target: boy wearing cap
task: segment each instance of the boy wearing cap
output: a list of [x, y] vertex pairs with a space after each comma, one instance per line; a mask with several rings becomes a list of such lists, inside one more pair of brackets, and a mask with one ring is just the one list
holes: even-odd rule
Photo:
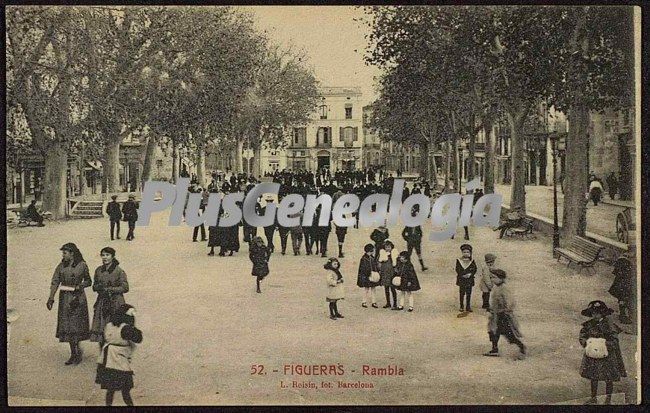
[[119, 232], [120, 234], [120, 220], [122, 219], [122, 215], [119, 204], [116, 200], [118, 195], [111, 196], [112, 200], [107, 205], [106, 209], [106, 213], [109, 217], [110, 223], [110, 232], [111, 240], [114, 240], [114, 229], [117, 228], [117, 234], [116, 232], [117, 239], [120, 239]]
[[488, 325], [488, 331], [492, 347], [491, 351], [483, 354], [486, 356], [499, 356], [498, 343], [500, 336], [504, 334], [509, 343], [518, 345], [520, 352], [520, 358], [525, 357], [526, 352], [526, 348], [520, 339], [522, 337], [517, 320], [514, 314], [515, 302], [513, 295], [509, 288], [505, 285], [506, 275], [505, 271], [498, 269], [490, 269], [492, 285], [489, 302], [490, 314]]
[[455, 270], [457, 275], [456, 285], [459, 286], [459, 292], [460, 312], [459, 317], [467, 316], [467, 313], [472, 312], [471, 305], [471, 294], [475, 276], [478, 269], [476, 264], [472, 257], [472, 247], [468, 244], [463, 244], [460, 248], [462, 254], [462, 258], [456, 260]]
[[481, 268], [481, 276], [479, 286], [482, 292], [482, 302], [483, 300], [482, 308], [489, 311], [489, 302], [490, 292], [493, 286], [491, 279], [490, 269], [496, 268], [496, 255], [489, 253], [485, 255], [485, 264]]

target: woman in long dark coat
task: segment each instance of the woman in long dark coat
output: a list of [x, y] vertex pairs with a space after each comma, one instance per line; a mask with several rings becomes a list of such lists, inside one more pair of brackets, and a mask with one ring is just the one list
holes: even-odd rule
[[384, 246], [385, 239], [389, 239], [389, 233], [388, 229], [384, 226], [380, 226], [380, 227], [374, 230], [371, 234], [370, 239], [376, 244], [374, 245], [375, 251], [375, 257], [379, 257], [379, 252]]
[[67, 243], [61, 247], [62, 255], [62, 262], [58, 264], [53, 274], [47, 306], [48, 311], [52, 309], [56, 292], [60, 287], [56, 335], [60, 342], [68, 342], [70, 346], [71, 356], [65, 363], [67, 365], [80, 363], [82, 359], [82, 352], [78, 342], [88, 340], [90, 336], [89, 329], [89, 318], [87, 301], [84, 289], [92, 285], [88, 268], [80, 251], [74, 243]]
[[400, 291], [399, 305], [397, 309], [401, 311], [404, 307], [405, 296], [407, 297], [409, 306], [408, 312], [412, 312], [414, 308], [414, 302], [412, 293], [421, 289], [414, 267], [409, 258], [410, 256], [407, 251], [403, 251], [399, 254], [395, 268], [395, 276], [400, 278], [400, 284], [395, 288]]
[[614, 312], [604, 302], [597, 300], [589, 303], [588, 308], [582, 311], [582, 315], [591, 319], [583, 323], [580, 332], [579, 340], [581, 345], [586, 348], [588, 344], [588, 340], [592, 338], [604, 338], [607, 351], [607, 356], [603, 358], [593, 358], [588, 356], [586, 350], [582, 360], [580, 375], [591, 381], [591, 398], [588, 404], [594, 404], [596, 400], [599, 381], [606, 381], [606, 404], [610, 403], [613, 390], [613, 381], [620, 381], [620, 377], [626, 377], [626, 373], [617, 336], [622, 330], [607, 317]]
[[104, 331], [106, 324], [110, 321], [111, 317], [118, 308], [125, 303], [124, 295], [129, 291], [129, 286], [126, 273], [119, 267], [119, 261], [115, 258], [116, 252], [112, 247], [106, 247], [101, 250], [100, 254], [102, 261], [102, 265], [96, 268], [94, 276], [93, 290], [97, 292], [98, 296], [94, 306], [94, 312], [90, 339], [94, 342], [98, 342], [101, 349], [104, 343]]
[[269, 269], [268, 262], [270, 258], [270, 251], [264, 244], [263, 239], [259, 236], [255, 236], [252, 241], [250, 246], [249, 257], [253, 265], [252, 272], [252, 276], [256, 277], [257, 293], [261, 293], [260, 283], [269, 273]]

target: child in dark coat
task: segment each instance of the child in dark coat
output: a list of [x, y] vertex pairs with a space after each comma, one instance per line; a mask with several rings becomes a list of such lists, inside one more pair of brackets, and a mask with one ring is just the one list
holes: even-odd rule
[[263, 239], [259, 236], [255, 236], [250, 244], [249, 257], [253, 265], [252, 272], [252, 276], [256, 277], [256, 285], [257, 287], [256, 292], [261, 293], [260, 283], [269, 273], [269, 269], [268, 262], [270, 258], [270, 250], [265, 245]]
[[[591, 399], [586, 403], [595, 405], [599, 381], [606, 381], [606, 404], [610, 404], [613, 390], [613, 381], [619, 381], [621, 377], [627, 377], [619, 345], [617, 336], [622, 330], [607, 317], [614, 312], [604, 302], [597, 300], [589, 303], [587, 308], [580, 313], [584, 316], [592, 318], [582, 324], [579, 339], [580, 343], [585, 350], [582, 361], [580, 375], [591, 381]], [[597, 347], [604, 340], [605, 344], [605, 357], [602, 353], [596, 358], [589, 347]]]
[[414, 302], [412, 292], [420, 290], [420, 286], [419, 281], [415, 272], [414, 267], [409, 258], [409, 253], [406, 251], [401, 251], [397, 260], [397, 264], [395, 267], [395, 278], [399, 277], [400, 282], [395, 288], [400, 291], [399, 305], [398, 310], [403, 310], [404, 306], [405, 297], [407, 297], [409, 306], [408, 311], [412, 312], [414, 308]]
[[368, 296], [370, 296], [373, 309], [378, 307], [375, 296], [375, 289], [379, 284], [379, 279], [376, 281], [371, 281], [372, 272], [378, 273], [375, 275], [379, 276], [379, 267], [377, 262], [374, 257], [375, 247], [371, 244], [366, 244], [364, 248], [364, 254], [360, 260], [358, 272], [357, 286], [364, 289], [364, 298], [362, 302], [362, 307], [367, 308], [367, 304]]
[[472, 257], [472, 247], [468, 244], [463, 244], [460, 248], [462, 253], [462, 257], [456, 260], [455, 270], [457, 275], [456, 285], [459, 286], [459, 291], [460, 310], [459, 318], [468, 314], [466, 313], [472, 312], [471, 305], [471, 294], [475, 275], [478, 269], [476, 264]]

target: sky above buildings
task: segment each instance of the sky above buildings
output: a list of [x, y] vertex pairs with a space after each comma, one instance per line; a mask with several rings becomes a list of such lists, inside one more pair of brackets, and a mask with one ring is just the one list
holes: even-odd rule
[[254, 15], [258, 29], [267, 31], [269, 38], [283, 46], [291, 46], [305, 52], [317, 78], [323, 86], [357, 86], [362, 88], [364, 105], [372, 102], [375, 98], [374, 78], [380, 74], [379, 69], [365, 64], [363, 58], [367, 42], [364, 36], [369, 30], [361, 23], [353, 19], [364, 16], [361, 9], [350, 6], [244, 6], [240, 7]]

